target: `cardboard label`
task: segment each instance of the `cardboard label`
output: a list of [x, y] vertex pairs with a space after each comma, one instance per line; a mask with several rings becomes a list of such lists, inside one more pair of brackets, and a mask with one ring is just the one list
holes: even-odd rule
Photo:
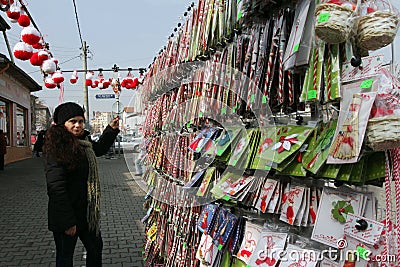
[[309, 91], [308, 92], [308, 99], [316, 99], [317, 97], [317, 91], [315, 90], [311, 90]]
[[262, 104], [266, 104], [267, 102], [267, 97], [264, 95], [262, 98]]
[[292, 52], [294, 53], [298, 51], [300, 46], [300, 43], [299, 43], [295, 45]]
[[363, 89], [367, 89], [371, 88], [374, 80], [372, 79], [367, 79], [369, 80], [365, 80], [361, 83], [360, 88]]

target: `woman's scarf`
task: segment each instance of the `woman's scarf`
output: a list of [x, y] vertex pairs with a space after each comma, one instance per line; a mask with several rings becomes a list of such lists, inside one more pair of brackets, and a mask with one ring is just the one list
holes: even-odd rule
[[92, 147], [92, 142], [85, 140], [79, 140], [80, 145], [84, 150], [89, 163], [89, 174], [87, 184], [88, 191], [87, 194], [88, 205], [87, 206], [87, 220], [89, 227], [89, 231], [95, 231], [97, 236], [99, 234], [100, 226], [100, 179], [98, 173], [98, 169], [96, 156], [94, 151]]

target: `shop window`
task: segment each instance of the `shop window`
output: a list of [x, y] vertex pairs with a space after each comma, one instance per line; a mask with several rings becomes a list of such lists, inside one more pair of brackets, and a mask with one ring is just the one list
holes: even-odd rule
[[10, 120], [9, 103], [1, 99], [0, 100], [0, 129], [5, 133], [7, 141], [7, 145], [11, 145], [9, 144], [10, 136]]
[[23, 108], [18, 106], [17, 109], [16, 113], [17, 119], [16, 117], [17, 131], [16, 135], [17, 139], [17, 146], [25, 146], [27, 145], [26, 134], [26, 128], [27, 130], [26, 123], [26, 118], [27, 110]]

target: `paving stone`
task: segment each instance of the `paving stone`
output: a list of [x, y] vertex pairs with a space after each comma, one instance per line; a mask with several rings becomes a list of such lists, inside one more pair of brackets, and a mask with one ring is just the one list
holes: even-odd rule
[[[52, 233], [47, 230], [47, 193], [42, 158], [33, 158], [9, 164], [5, 167], [5, 171], [0, 172], [0, 217], [0, 266], [26, 266], [30, 267], [55, 266], [55, 247]], [[145, 214], [142, 204], [146, 193], [131, 179], [124, 157], [113, 160], [98, 158], [102, 190], [102, 218], [101, 227], [104, 244], [103, 257], [103, 266], [144, 266], [141, 256], [144, 228], [140, 220]], [[79, 240], [74, 255], [74, 266], [86, 266], [83, 257], [84, 247]]]

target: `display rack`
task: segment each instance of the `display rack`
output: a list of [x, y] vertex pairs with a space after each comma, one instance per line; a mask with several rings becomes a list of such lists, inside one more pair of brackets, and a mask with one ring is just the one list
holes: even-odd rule
[[[400, 239], [397, 230], [400, 209], [399, 142], [392, 137], [384, 138], [383, 131], [395, 131], [400, 117], [399, 81], [382, 64], [382, 55], [369, 56], [357, 39], [359, 18], [385, 12], [398, 17], [397, 11], [386, 1], [320, 1], [306, 0], [277, 2], [273, 1], [243, 1], [200, 0], [196, 5], [190, 5], [185, 20], [170, 37], [167, 44], [154, 59], [139, 89], [147, 107], [144, 128], [147, 170], [143, 177], [148, 187], [145, 205], [148, 210], [142, 221], [146, 226], [144, 253], [145, 266], [398, 266]], [[376, 135], [383, 138], [381, 147], [371, 136], [374, 119], [383, 117], [387, 127], [378, 127]], [[348, 16], [348, 30], [337, 24], [336, 16]], [[390, 40], [374, 46], [380, 48], [391, 44]], [[334, 257], [324, 252], [335, 250]]]

